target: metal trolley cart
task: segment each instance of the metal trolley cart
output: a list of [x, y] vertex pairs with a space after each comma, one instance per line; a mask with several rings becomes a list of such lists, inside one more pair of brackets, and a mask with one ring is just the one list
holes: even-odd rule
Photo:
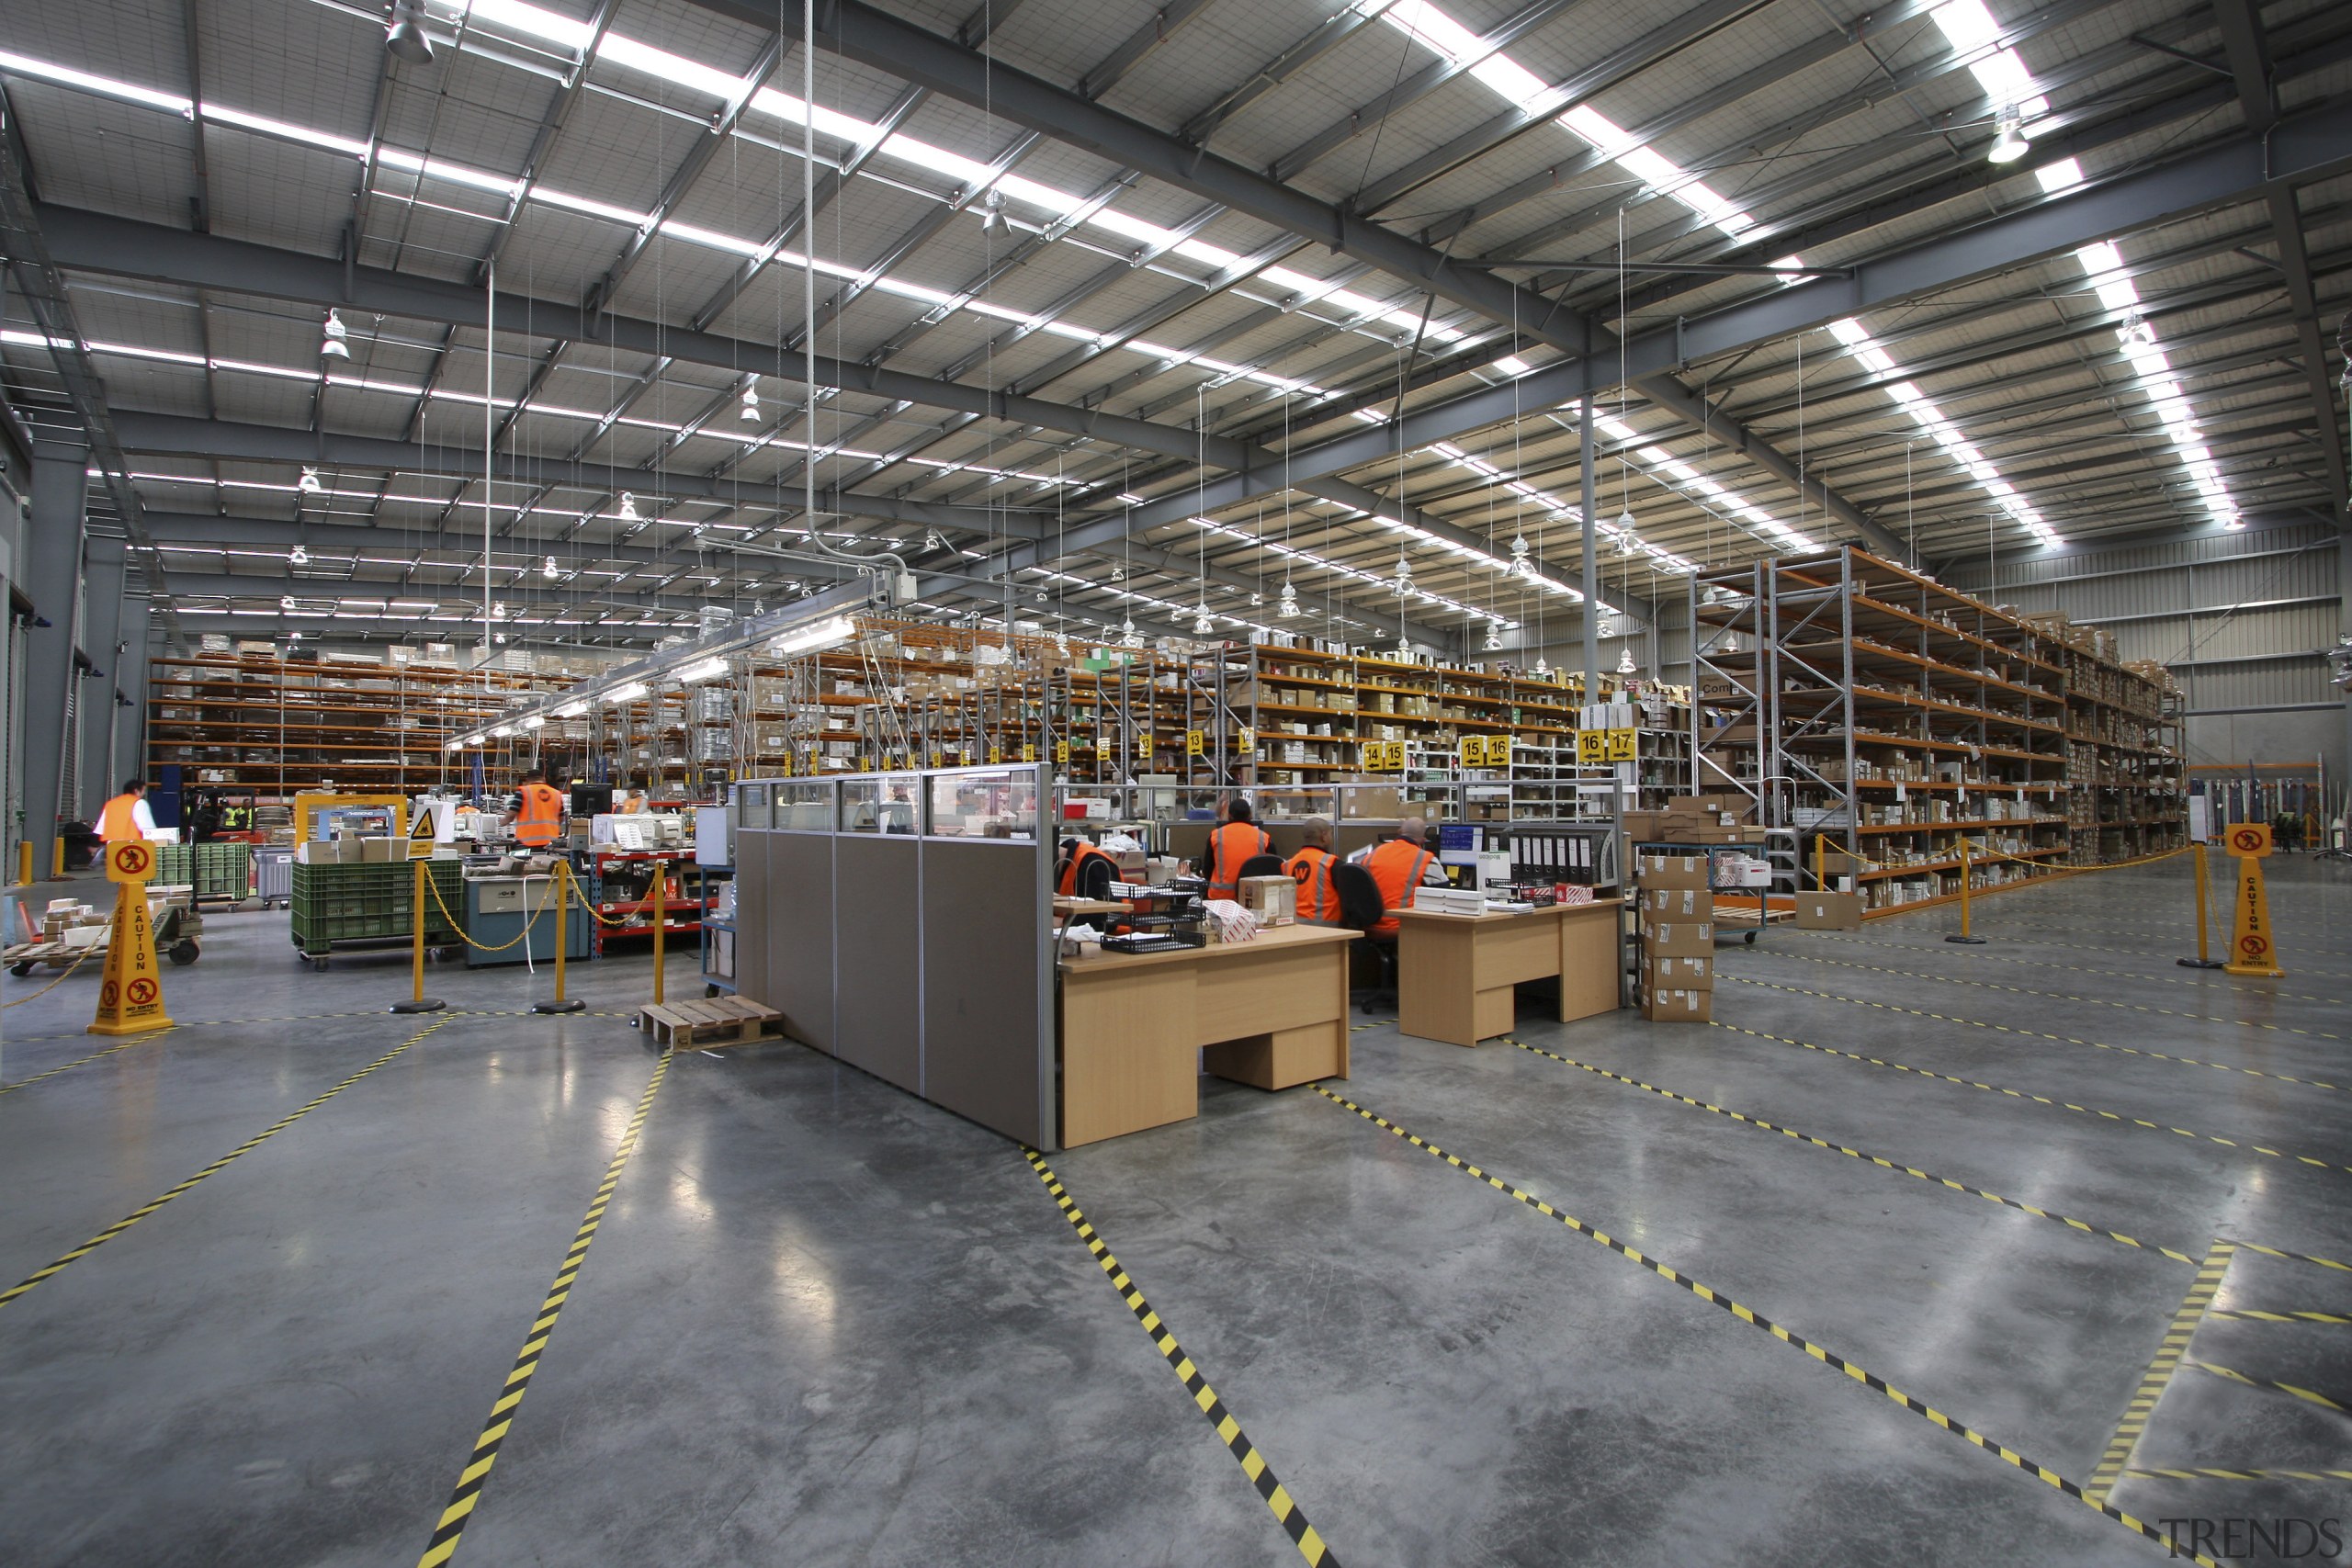
[[[1726, 881], [1722, 863], [1726, 855], [1736, 854], [1769, 864], [1768, 840], [1760, 835], [1756, 838], [1725, 843], [1695, 844], [1651, 840], [1641, 841], [1634, 846], [1636, 866], [1642, 854], [1650, 852], [1685, 856], [1704, 853], [1709, 859], [1709, 891], [1717, 898], [1715, 926], [1717, 941], [1736, 931], [1743, 942], [1752, 946], [1770, 921], [1770, 881], [1760, 885]], [[1755, 918], [1752, 924], [1735, 924], [1724, 918], [1741, 907], [1735, 901], [1741, 895], [1752, 895], [1755, 900]]]

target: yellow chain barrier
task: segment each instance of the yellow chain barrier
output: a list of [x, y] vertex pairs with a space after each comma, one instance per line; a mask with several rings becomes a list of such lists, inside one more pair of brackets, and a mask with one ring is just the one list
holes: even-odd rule
[[510, 942], [493, 946], [477, 942], [465, 931], [461, 923], [450, 911], [439, 892], [436, 880], [428, 871], [424, 882], [450, 929], [468, 945], [479, 951], [494, 953], [507, 950], [527, 941], [537, 921], [549, 907], [547, 901], [531, 912], [521, 933]]
[[2050, 875], [2060, 876], [2108, 871], [2154, 863], [2187, 853], [2199, 846], [2193, 844], [2132, 860], [2085, 866], [2052, 865], [2041, 861], [1987, 849], [1971, 849], [1971, 860], [2007, 860], [2042, 871]]
[[105, 951], [101, 946], [94, 945], [75, 959], [51, 983], [31, 995], [0, 1005], [0, 1010], [24, 1005], [39, 998], [63, 983], [89, 958]]

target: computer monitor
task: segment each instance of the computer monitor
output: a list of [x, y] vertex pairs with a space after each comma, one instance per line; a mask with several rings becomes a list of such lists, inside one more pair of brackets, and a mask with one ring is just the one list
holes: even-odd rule
[[609, 814], [612, 808], [613, 790], [609, 784], [576, 783], [570, 786], [570, 808], [572, 816], [584, 817]]

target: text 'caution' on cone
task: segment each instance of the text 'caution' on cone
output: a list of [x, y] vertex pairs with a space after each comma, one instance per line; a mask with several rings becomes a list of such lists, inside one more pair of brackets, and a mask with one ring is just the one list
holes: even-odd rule
[[107, 849], [107, 876], [119, 885], [96, 1015], [87, 1032], [104, 1035], [129, 1035], [173, 1027], [164, 1010], [157, 956], [146, 896], [146, 882], [155, 874], [155, 855], [150, 845], [139, 840], [112, 842]]

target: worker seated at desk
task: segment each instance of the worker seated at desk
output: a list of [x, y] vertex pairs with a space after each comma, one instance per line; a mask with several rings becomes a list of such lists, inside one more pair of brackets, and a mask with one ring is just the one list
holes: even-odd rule
[[1252, 858], [1272, 853], [1271, 836], [1254, 824], [1254, 809], [1249, 798], [1234, 795], [1224, 806], [1227, 819], [1210, 832], [1199, 871], [1207, 884], [1204, 897], [1211, 900], [1238, 900], [1241, 868]]
[[1074, 837], [1062, 840], [1062, 857], [1057, 867], [1056, 890], [1061, 897], [1107, 901], [1111, 897], [1111, 887], [1116, 877], [1116, 858], [1083, 838]]
[[1334, 830], [1329, 819], [1315, 816], [1302, 825], [1303, 845], [1284, 864], [1284, 870], [1297, 885], [1296, 913], [1300, 921], [1335, 926], [1342, 923], [1340, 895], [1332, 884], [1331, 866], [1336, 858], [1332, 852]]
[[1380, 890], [1385, 915], [1373, 929], [1373, 935], [1394, 939], [1399, 929], [1393, 911], [1409, 907], [1413, 888], [1422, 885], [1444, 885], [1449, 880], [1438, 857], [1424, 847], [1428, 826], [1422, 818], [1407, 818], [1401, 820], [1395, 836], [1347, 857], [1369, 872]]

